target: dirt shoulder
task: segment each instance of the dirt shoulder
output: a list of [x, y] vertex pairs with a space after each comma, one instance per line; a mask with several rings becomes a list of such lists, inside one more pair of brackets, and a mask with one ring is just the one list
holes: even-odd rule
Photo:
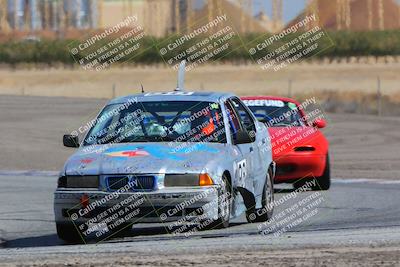
[[227, 250], [216, 250], [207, 254], [199, 253], [162, 253], [155, 255], [151, 253], [118, 253], [104, 253], [84, 256], [75, 254], [45, 257], [38, 255], [35, 259], [23, 260], [21, 258], [3, 262], [4, 266], [116, 266], [192, 266], [196, 265], [207, 266], [350, 266], [395, 266], [399, 264], [400, 260], [400, 247], [342, 247], [330, 248], [326, 247], [316, 248], [296, 249], [274, 250], [267, 249], [231, 251]]

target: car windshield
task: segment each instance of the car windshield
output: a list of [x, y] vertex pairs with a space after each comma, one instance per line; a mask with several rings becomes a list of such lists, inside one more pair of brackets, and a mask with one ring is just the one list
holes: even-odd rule
[[132, 104], [128, 106], [121, 104], [112, 104], [105, 107], [95, 121], [93, 126], [88, 133], [84, 141], [84, 145], [89, 145], [113, 143], [148, 142], [167, 142], [171, 141], [180, 142], [214, 142], [225, 143], [226, 138], [220, 105], [218, 103], [191, 101], [162, 101], [158, 102], [141, 102]]
[[244, 100], [245, 104], [249, 107], [259, 121], [266, 123], [269, 127], [292, 126], [299, 126], [304, 125], [301, 115], [296, 104], [292, 102], [283, 101], [279, 100], [271, 100]]

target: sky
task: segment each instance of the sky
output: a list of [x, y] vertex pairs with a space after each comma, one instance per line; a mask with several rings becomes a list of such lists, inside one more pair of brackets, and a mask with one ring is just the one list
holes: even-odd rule
[[[296, 17], [305, 7], [306, 0], [283, 0], [283, 12], [284, 22], [286, 23], [290, 21]], [[270, 18], [272, 14], [271, 1], [272, 0], [253, 0], [255, 13], [259, 13], [256, 11], [262, 10], [266, 10], [265, 12]], [[400, 0], [396, 0], [394, 1], [400, 4]], [[326, 1], [336, 1], [334, 0], [323, 0]]]
[[[283, 12], [284, 22], [286, 23], [293, 19], [294, 18], [304, 9], [305, 5], [305, 0], [283, 0]], [[272, 0], [255, 0], [254, 3], [254, 9], [255, 11], [260, 10], [265, 10], [266, 13], [270, 18], [272, 14], [271, 1]]]
[[[288, 22], [294, 18], [304, 9], [306, 0], [283, 0], [283, 12], [284, 22]], [[262, 9], [270, 18], [272, 14], [272, 1], [270, 0], [253, 0], [253, 3], [254, 15], [258, 14]], [[195, 0], [195, 7], [200, 8], [203, 6], [206, 1], [207, 0]], [[229, 1], [233, 1], [237, 3], [240, 1], [236, 0], [227, 0]], [[332, 0], [327, 0], [330, 1], [334, 1]]]

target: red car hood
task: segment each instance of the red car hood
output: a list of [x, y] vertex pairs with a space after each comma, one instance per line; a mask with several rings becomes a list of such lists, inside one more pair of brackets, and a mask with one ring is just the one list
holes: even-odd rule
[[305, 126], [300, 127], [268, 127], [271, 139], [272, 153], [275, 159], [283, 156], [289, 154], [287, 153], [294, 154], [293, 153], [301, 155], [303, 153], [326, 154], [328, 144], [326, 139], [322, 133], [317, 129], [313, 127]]

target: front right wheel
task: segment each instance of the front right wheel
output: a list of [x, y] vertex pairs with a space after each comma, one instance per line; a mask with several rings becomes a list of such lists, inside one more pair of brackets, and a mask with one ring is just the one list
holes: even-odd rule
[[262, 203], [263, 207], [259, 209], [254, 208], [246, 212], [246, 217], [248, 222], [252, 223], [257, 222], [264, 222], [272, 218], [274, 207], [274, 198], [273, 179], [271, 171], [269, 171], [267, 175], [263, 190], [262, 201]]
[[229, 224], [231, 212], [233, 196], [232, 195], [231, 184], [228, 178], [224, 175], [222, 178], [222, 181], [218, 196], [218, 219], [213, 221], [212, 222], [211, 224], [206, 227], [206, 229], [210, 230], [211, 229], [218, 229], [225, 228], [229, 227]]

